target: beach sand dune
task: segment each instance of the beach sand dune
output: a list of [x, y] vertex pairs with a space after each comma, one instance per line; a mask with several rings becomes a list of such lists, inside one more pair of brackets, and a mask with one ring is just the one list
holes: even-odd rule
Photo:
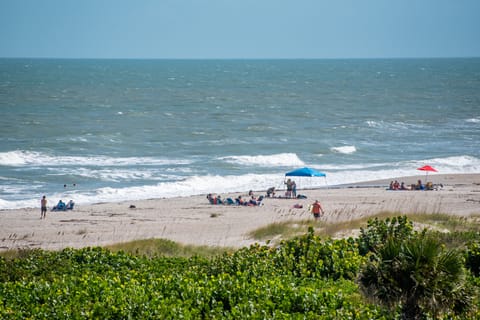
[[[48, 212], [45, 220], [40, 220], [40, 208], [35, 208], [0, 211], [0, 250], [24, 248], [40, 248], [50, 250], [56, 250], [68, 247], [78, 248], [90, 246], [100, 246], [141, 239], [158, 238], [168, 239], [185, 244], [236, 247], [248, 246], [256, 241], [248, 236], [249, 232], [272, 223], [293, 220], [314, 219], [308, 211], [308, 206], [317, 198], [322, 204], [326, 213], [321, 219], [328, 222], [348, 221], [370, 216], [383, 211], [397, 212], [402, 214], [421, 213], [442, 213], [463, 216], [480, 214], [480, 174], [455, 175], [433, 175], [428, 178], [435, 183], [444, 185], [436, 191], [392, 191], [386, 190], [390, 180], [374, 181], [357, 184], [311, 190], [299, 190], [298, 193], [306, 195], [308, 199], [286, 199], [266, 198], [261, 207], [226, 206], [209, 204], [205, 195], [185, 197], [87, 205], [77, 204], [74, 211], [58, 212]], [[409, 185], [426, 176], [394, 178]], [[222, 194], [222, 197], [235, 197], [239, 194], [246, 195], [246, 193]], [[295, 204], [303, 205], [303, 208], [294, 208]], [[259, 196], [265, 191], [258, 191]]]

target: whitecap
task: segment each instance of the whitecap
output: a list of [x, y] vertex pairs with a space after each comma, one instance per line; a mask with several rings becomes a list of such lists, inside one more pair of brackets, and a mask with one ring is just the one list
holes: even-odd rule
[[332, 147], [330, 150], [333, 152], [345, 154], [351, 154], [357, 151], [356, 147], [354, 146], [340, 146], [338, 147]]
[[250, 156], [246, 155], [242, 156], [230, 156], [218, 158], [227, 162], [232, 163], [243, 165], [251, 166], [255, 165], [268, 167], [273, 166], [300, 166], [305, 165], [303, 161], [299, 159], [297, 155], [293, 153], [280, 153], [282, 154], [266, 155], [262, 155]]
[[17, 151], [0, 152], [0, 165], [9, 166], [23, 166], [27, 165], [46, 166], [72, 165], [115, 166], [121, 166], [136, 165], [140, 163], [143, 165], [154, 165], [189, 164], [193, 161], [181, 159], [171, 159], [148, 157], [122, 157], [118, 158], [103, 156], [54, 156], [44, 153], [29, 151], [15, 150]]
[[480, 123], [480, 118], [469, 118], [471, 119], [467, 119], [464, 121], [471, 123]]
[[366, 122], [367, 126], [369, 127], [376, 128], [381, 127], [379, 123], [375, 121], [369, 120], [367, 121]]
[[37, 152], [32, 152], [20, 150], [14, 150], [16, 151], [2, 152], [0, 154], [0, 165], [7, 166], [21, 166], [33, 162], [41, 157], [41, 154]]

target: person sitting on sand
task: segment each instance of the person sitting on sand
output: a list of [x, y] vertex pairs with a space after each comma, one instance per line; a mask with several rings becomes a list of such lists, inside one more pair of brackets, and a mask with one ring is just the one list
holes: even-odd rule
[[275, 187], [270, 187], [272, 188], [267, 189], [266, 194], [267, 197], [274, 197], [275, 195]]
[[210, 204], [223, 204], [223, 202], [220, 195], [216, 196], [215, 196], [210, 193], [210, 194], [207, 195], [207, 199], [209, 200]]
[[404, 182], [401, 182], [400, 189], [401, 190], [408, 190], [408, 188], [406, 187]]
[[396, 179], [393, 184], [393, 190], [398, 190], [400, 189], [400, 185], [398, 181]]
[[73, 200], [71, 200], [67, 203], [66, 208], [66, 210], [73, 210], [74, 206], [74, 204], [75, 204]]
[[239, 196], [235, 199], [235, 203], [238, 205], [244, 205], [244, 201], [241, 196]]
[[52, 211], [65, 210], [66, 210], [66, 204], [61, 200], [60, 199], [56, 206], [55, 205], [52, 209]]
[[213, 197], [211, 193], [210, 193], [205, 197], [209, 200], [210, 204], [214, 204]]
[[424, 190], [424, 187], [421, 181], [422, 180], [418, 180], [417, 184], [415, 186], [415, 190]]

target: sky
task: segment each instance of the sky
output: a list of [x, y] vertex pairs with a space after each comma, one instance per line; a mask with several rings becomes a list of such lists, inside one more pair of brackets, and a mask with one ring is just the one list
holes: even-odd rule
[[480, 57], [480, 0], [198, 0], [0, 0], [0, 57], [139, 59], [293, 59], [455, 57]]

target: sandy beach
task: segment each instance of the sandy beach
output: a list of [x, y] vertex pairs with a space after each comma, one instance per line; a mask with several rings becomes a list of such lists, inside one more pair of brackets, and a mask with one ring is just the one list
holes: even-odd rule
[[[249, 232], [272, 223], [290, 220], [314, 219], [308, 211], [308, 206], [317, 198], [322, 204], [326, 214], [320, 219], [327, 222], [347, 221], [369, 216], [384, 211], [398, 212], [403, 214], [416, 213], [442, 213], [463, 216], [480, 214], [480, 174], [456, 174], [454, 175], [433, 175], [428, 178], [435, 183], [444, 186], [435, 191], [394, 191], [386, 190], [390, 180], [376, 181], [311, 190], [298, 190], [297, 194], [307, 195], [307, 199], [292, 199], [266, 198], [261, 206], [256, 207], [213, 205], [209, 204], [205, 195], [186, 197], [87, 205], [77, 204], [73, 211], [57, 212], [48, 211], [46, 219], [40, 220], [40, 208], [34, 208], [0, 211], [0, 251], [22, 248], [40, 248], [50, 250], [56, 250], [68, 247], [80, 248], [90, 246], [100, 246], [140, 239], [159, 238], [169, 239], [184, 244], [237, 247], [247, 246], [257, 241], [248, 236]], [[394, 178], [409, 185], [426, 176], [419, 176]], [[248, 194], [244, 193], [220, 194], [224, 198]], [[55, 202], [59, 199], [49, 199], [49, 210]], [[265, 190], [255, 192], [256, 195], [265, 195]], [[303, 208], [294, 208], [295, 204], [303, 205]]]

